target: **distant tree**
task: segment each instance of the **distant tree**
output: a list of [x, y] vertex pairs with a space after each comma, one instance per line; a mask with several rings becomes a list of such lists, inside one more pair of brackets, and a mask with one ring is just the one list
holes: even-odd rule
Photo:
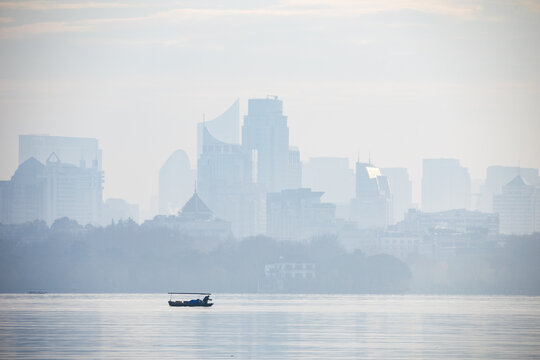
[[51, 230], [54, 232], [71, 232], [81, 230], [84, 228], [75, 220], [71, 219], [67, 217], [61, 217], [63, 218], [56, 219], [51, 226]]

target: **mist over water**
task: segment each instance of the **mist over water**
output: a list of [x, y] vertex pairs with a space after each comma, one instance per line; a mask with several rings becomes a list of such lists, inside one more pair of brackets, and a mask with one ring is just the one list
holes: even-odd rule
[[356, 359], [360, 358], [381, 359], [523, 359], [535, 357], [540, 351], [540, 297], [479, 296], [285, 295], [213, 294], [215, 305], [211, 308], [172, 308], [167, 305], [168, 294], [65, 294], [25, 295], [5, 294], [0, 296], [0, 357], [5, 358], [147, 358], [220, 359], [233, 357], [243, 359], [265, 358], [304, 359], [322, 358]]

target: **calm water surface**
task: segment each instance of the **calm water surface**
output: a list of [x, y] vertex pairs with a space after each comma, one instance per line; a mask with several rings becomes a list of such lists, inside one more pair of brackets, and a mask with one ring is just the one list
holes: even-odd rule
[[213, 308], [172, 308], [167, 305], [168, 294], [48, 294], [44, 295], [0, 294], [0, 358], [93, 358], [182, 358], [195, 359], [222, 358], [323, 359], [337, 358], [348, 359], [512, 359], [540, 358], [540, 297], [469, 296], [297, 295], [263, 295], [215, 294]]

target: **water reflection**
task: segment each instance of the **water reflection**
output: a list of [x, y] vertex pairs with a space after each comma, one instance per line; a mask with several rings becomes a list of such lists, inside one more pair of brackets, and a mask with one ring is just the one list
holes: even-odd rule
[[424, 296], [295, 295], [256, 295], [218, 294], [213, 295], [216, 304], [211, 308], [175, 308], [167, 306], [167, 294], [82, 294], [11, 295], [0, 295], [0, 357], [55, 358], [228, 358], [375, 358], [383, 359], [402, 358], [484, 358], [527, 358], [540, 356], [540, 297]]

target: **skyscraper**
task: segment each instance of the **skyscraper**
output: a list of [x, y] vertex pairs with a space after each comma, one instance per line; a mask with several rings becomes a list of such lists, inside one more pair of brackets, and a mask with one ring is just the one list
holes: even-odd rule
[[190, 197], [193, 191], [195, 184], [195, 171], [191, 168], [189, 159], [186, 153], [182, 150], [176, 150], [167, 160], [160, 169], [159, 174], [159, 187], [158, 191], [159, 203], [159, 210], [160, 214], [176, 214]]
[[302, 188], [302, 163], [300, 159], [300, 152], [298, 148], [291, 146], [289, 149], [288, 180], [285, 188], [292, 189]]
[[299, 189], [287, 189], [280, 192], [272, 193], [268, 193], [267, 198], [267, 234], [277, 239], [288, 240], [304, 240], [316, 236], [332, 233], [334, 232], [335, 205], [328, 203], [321, 203], [320, 199], [324, 192], [314, 192], [307, 188], [301, 188]]
[[212, 134], [222, 141], [231, 144], [240, 144], [239, 133], [239, 100], [237, 99], [224, 113], [213, 119], [208, 121], [197, 123], [197, 160], [200, 156], [203, 149], [203, 128], [205, 127]]
[[6, 223], [20, 223], [37, 220], [46, 221], [50, 226], [57, 218], [67, 217], [74, 220], [83, 225], [90, 224], [99, 224], [101, 220], [103, 173], [94, 168], [79, 167], [72, 164], [62, 163], [60, 158], [53, 152], [44, 165], [32, 157], [23, 162], [19, 167], [9, 182], [2, 182], [2, 193], [4, 213], [3, 218]]
[[423, 159], [423, 166], [422, 191], [422, 210], [425, 212], [436, 212], [455, 209], [469, 209], [470, 205], [471, 185], [470, 176], [467, 168], [460, 166], [459, 159]]
[[538, 169], [532, 168], [525, 168], [505, 166], [491, 166], [486, 169], [486, 177], [485, 182], [481, 189], [480, 210], [486, 212], [493, 212], [493, 196], [501, 194], [503, 186], [507, 184], [518, 175], [527, 183], [531, 185], [540, 185], [540, 178], [538, 174]]
[[44, 135], [19, 135], [19, 165], [31, 157], [33, 157], [44, 165], [53, 151], [61, 160], [65, 164], [70, 164], [84, 168], [94, 168], [101, 172], [102, 168], [102, 152], [98, 145], [98, 140], [93, 138], [64, 137]]
[[94, 168], [78, 167], [72, 164], [63, 163], [60, 158], [54, 153], [48, 157], [44, 170], [45, 182], [46, 210], [46, 220], [48, 224], [52, 224], [58, 218], [66, 217], [76, 220], [80, 225], [93, 224], [100, 224], [102, 220], [102, 206], [103, 200], [102, 193], [103, 173]]
[[308, 159], [310, 161], [303, 164], [303, 186], [318, 191], [324, 191], [324, 196], [325, 201], [335, 203], [349, 203], [354, 196], [355, 186], [354, 171], [349, 166], [349, 161], [347, 158], [333, 157], [316, 157]]
[[248, 114], [244, 118], [244, 124], [242, 130], [242, 144], [249, 151], [254, 151], [257, 162], [257, 166], [258, 182], [265, 185], [267, 192], [273, 192], [280, 191], [288, 186], [289, 172], [289, 130], [287, 124], [287, 117], [282, 114], [283, 102], [276, 97], [269, 97], [262, 99], [249, 99], [248, 104]]
[[404, 215], [412, 205], [412, 184], [408, 172], [406, 168], [381, 168], [381, 174], [387, 177], [388, 179], [392, 194], [392, 208], [393, 222], [395, 223], [404, 219]]
[[532, 185], [527, 184], [519, 174], [507, 184], [502, 187], [502, 194], [494, 196], [493, 202], [494, 212], [499, 213], [500, 229], [500, 233], [505, 234], [514, 234], [518, 235], [525, 234], [531, 234], [536, 231], [540, 231], [540, 218], [536, 213], [539, 208], [540, 197], [539, 190]]
[[235, 236], [240, 237], [265, 233], [265, 193], [258, 184], [253, 183], [253, 178], [251, 153], [247, 151], [241, 145], [224, 143], [215, 137], [204, 127], [203, 138], [203, 147], [201, 155], [198, 161], [197, 176], [198, 193], [208, 206], [214, 210], [216, 216], [231, 222], [232, 230]]
[[356, 162], [356, 197], [351, 202], [351, 219], [356, 222], [359, 228], [384, 228], [392, 223], [392, 196], [390, 186], [387, 177], [382, 175], [380, 169], [369, 163], [364, 163]]

